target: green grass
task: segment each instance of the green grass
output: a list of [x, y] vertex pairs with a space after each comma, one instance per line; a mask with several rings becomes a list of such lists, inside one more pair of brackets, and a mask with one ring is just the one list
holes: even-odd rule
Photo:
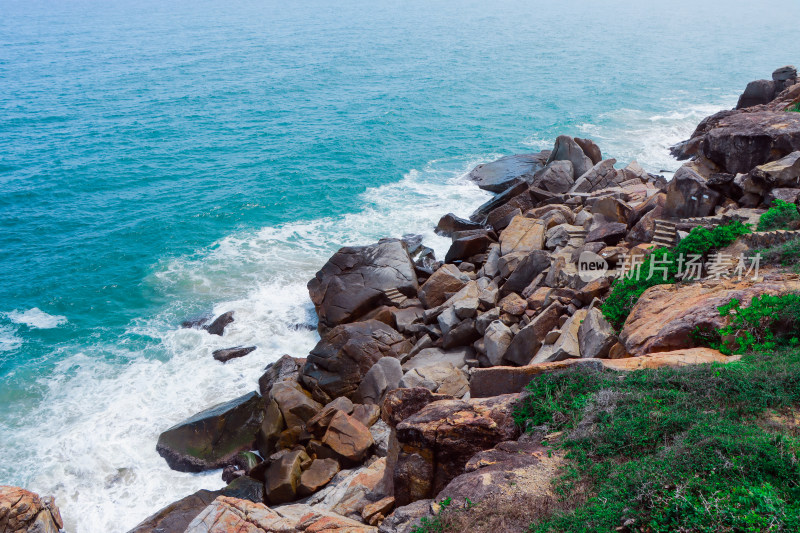
[[[800, 443], [793, 424], [779, 425], [767, 423], [767, 413], [787, 413], [800, 404], [800, 353], [797, 349], [745, 356], [741, 361], [723, 365], [701, 365], [673, 369], [643, 370], [624, 374], [579, 370], [542, 376], [529, 383], [527, 397], [514, 413], [518, 424], [528, 428], [545, 426], [547, 431], [564, 431], [558, 446], [566, 450], [570, 466], [556, 485], [562, 498], [583, 502], [570, 511], [558, 512], [531, 525], [531, 532], [609, 532], [625, 525], [627, 531], [744, 532], [748, 531], [800, 531]], [[582, 500], [573, 498], [578, 491], [587, 494]]]
[[800, 273], [800, 238], [796, 238], [766, 249], [753, 250], [752, 255], [760, 253], [762, 258], [762, 264], [768, 264], [779, 265], [783, 267], [791, 267], [795, 273]]
[[799, 102], [787, 108], [787, 111], [794, 112], [800, 112], [800, 102]]

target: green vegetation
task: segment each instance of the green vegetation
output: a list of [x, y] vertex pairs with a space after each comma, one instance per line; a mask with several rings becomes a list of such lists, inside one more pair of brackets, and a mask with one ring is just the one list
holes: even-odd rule
[[752, 254], [760, 253], [764, 262], [770, 264], [774, 264], [786, 267], [792, 267], [795, 272], [800, 273], [800, 238], [796, 238], [766, 249], [758, 250], [754, 250]]
[[734, 242], [738, 236], [751, 232], [748, 226], [737, 221], [726, 225], [715, 226], [711, 231], [701, 226], [694, 229], [672, 249], [659, 249], [652, 251], [638, 268], [630, 271], [624, 278], [616, 280], [610, 293], [602, 307], [603, 314], [616, 329], [621, 328], [639, 297], [650, 287], [661, 284], [677, 283], [680, 266], [678, 257], [686, 259], [692, 255], [707, 256], [709, 252], [723, 248]]
[[718, 307], [722, 317], [730, 317], [729, 324], [717, 332], [721, 340], [719, 345], [711, 346], [727, 354], [755, 351], [773, 350], [780, 346], [794, 346], [798, 344], [800, 335], [800, 294], [773, 295], [766, 294], [753, 298], [749, 306], [742, 307], [739, 300], [734, 298], [728, 304]]
[[743, 532], [800, 530], [800, 441], [793, 412], [800, 402], [800, 350], [790, 350], [744, 356], [740, 362], [638, 371], [623, 374], [607, 371], [576, 370], [538, 377], [528, 385], [529, 394], [515, 414], [518, 425], [529, 428], [546, 425], [546, 431], [564, 431], [558, 446], [566, 451], [570, 465], [555, 485], [561, 499], [575, 504], [534, 520], [530, 532], [563, 532], [624, 531]]
[[787, 108], [787, 111], [794, 112], [800, 112], [800, 102], [799, 102]]
[[758, 232], [766, 231], [796, 229], [800, 220], [800, 214], [795, 204], [789, 203], [779, 199], [773, 201], [773, 206], [760, 216], [758, 227]]

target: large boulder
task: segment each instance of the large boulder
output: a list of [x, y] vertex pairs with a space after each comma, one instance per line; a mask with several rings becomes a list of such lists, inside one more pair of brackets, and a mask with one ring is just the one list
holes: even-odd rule
[[303, 449], [290, 450], [292, 451], [279, 452], [280, 456], [272, 460], [266, 472], [265, 479], [266, 499], [273, 504], [278, 504], [293, 501], [296, 497], [302, 471], [303, 464], [311, 464], [311, 460]]
[[534, 154], [522, 154], [506, 156], [492, 162], [478, 165], [468, 174], [468, 178], [475, 183], [482, 189], [496, 193], [502, 192], [523, 181], [531, 180], [535, 172], [542, 168], [548, 157], [549, 150]]
[[63, 522], [58, 508], [52, 498], [43, 498], [32, 492], [14, 486], [0, 486], [0, 526], [2, 533], [58, 533], [63, 527]]
[[403, 375], [403, 371], [400, 361], [393, 357], [383, 357], [374, 364], [365, 375], [358, 388], [357, 400], [363, 403], [370, 404], [381, 405], [388, 391], [397, 388]]
[[457, 368], [451, 362], [441, 362], [426, 366], [414, 368], [405, 373], [401, 381], [399, 386], [409, 388], [423, 387], [439, 394], [443, 394], [457, 398], [462, 397], [469, 389], [469, 384], [465, 372]]
[[561, 333], [555, 343], [551, 344], [546, 344], [541, 347], [532, 361], [532, 363], [539, 363], [557, 361], [570, 358], [576, 358], [581, 356], [578, 334], [581, 324], [585, 317], [588, 311], [584, 308], [575, 312], [564, 324], [561, 328]]
[[800, 150], [800, 113], [787, 113], [783, 109], [773, 110], [760, 105], [751, 109], [720, 112], [703, 120], [688, 141], [675, 146], [672, 150], [673, 154], [682, 159], [701, 154], [729, 174], [746, 173], [759, 165], [782, 158], [792, 152]]
[[376, 361], [383, 357], [400, 357], [411, 350], [412, 346], [402, 335], [389, 326], [376, 320], [341, 325], [334, 328], [311, 350], [303, 370], [301, 379], [319, 402], [326, 403], [339, 396], [352, 396], [357, 390], [362, 379]]
[[736, 109], [741, 109], [769, 103], [773, 100], [776, 94], [775, 82], [772, 80], [756, 80], [751, 82], [747, 85], [745, 90], [739, 98]]
[[365, 509], [372, 504], [392, 495], [392, 468], [388, 466], [387, 458], [381, 457], [356, 468], [340, 471], [324, 488], [310, 497], [305, 503], [312, 506], [318, 511], [333, 512], [346, 517], [361, 520]]
[[463, 472], [464, 466], [476, 452], [491, 448], [501, 441], [515, 439], [520, 432], [513, 419], [513, 409], [519, 397], [515, 395], [504, 395], [487, 399], [469, 400], [442, 400], [430, 403], [398, 424], [396, 430], [400, 449], [394, 472], [395, 497], [398, 505], [404, 505], [416, 500], [432, 497], [441, 491], [450, 481]]
[[520, 260], [516, 267], [510, 274], [500, 290], [500, 296], [503, 297], [511, 293], [520, 293], [540, 274], [550, 266], [551, 261], [550, 254], [543, 250], [534, 250]]
[[727, 320], [721, 316], [718, 308], [736, 298], [745, 306], [755, 296], [763, 294], [778, 294], [789, 291], [795, 292], [800, 291], [800, 281], [775, 274], [764, 276], [763, 281], [709, 280], [688, 284], [658, 285], [645, 291], [634, 306], [622, 329], [620, 339], [629, 353], [634, 356], [693, 347], [697, 345], [693, 335], [695, 331], [714, 331], [724, 326]]
[[384, 291], [394, 288], [409, 297], [416, 296], [418, 284], [413, 262], [403, 241], [392, 239], [368, 246], [342, 248], [335, 253], [308, 284], [311, 299], [315, 306], [321, 325], [331, 327], [356, 320], [375, 307], [385, 298]]
[[219, 491], [201, 490], [168, 505], [143, 521], [127, 533], [183, 533], [192, 521], [196, 517], [218, 497], [226, 494], [224, 489]]
[[368, 428], [355, 418], [346, 414], [340, 410], [333, 415], [321, 442], [332, 450], [340, 461], [346, 464], [360, 463], [365, 457], [373, 445], [373, 440]]
[[557, 161], [564, 160], [570, 161], [573, 167], [573, 178], [577, 178], [589, 170], [593, 165], [592, 160], [585, 154], [580, 146], [573, 138], [566, 135], [562, 135], [556, 138], [554, 148], [547, 161], [547, 164]]
[[720, 198], [720, 194], [708, 187], [707, 180], [689, 165], [682, 165], [667, 186], [667, 195], [663, 212], [664, 217], [688, 218], [709, 216], [713, 214], [715, 208]]
[[253, 392], [236, 399], [211, 407], [172, 427], [161, 434], [158, 439], [157, 450], [172, 469], [185, 472], [196, 472], [221, 468], [231, 463], [238, 452], [250, 450], [255, 447], [256, 436], [264, 419], [265, 406], [264, 398]]
[[575, 193], [586, 193], [603, 189], [612, 186], [618, 179], [618, 173], [614, 166], [616, 162], [615, 158], [601, 161], [593, 166], [585, 172], [577, 177], [575, 183], [569, 191]]
[[559, 301], [553, 301], [549, 305], [515, 335], [504, 354], [503, 359], [513, 364], [520, 365], [526, 365], [532, 360], [542, 345], [546, 334], [557, 327], [565, 308]]

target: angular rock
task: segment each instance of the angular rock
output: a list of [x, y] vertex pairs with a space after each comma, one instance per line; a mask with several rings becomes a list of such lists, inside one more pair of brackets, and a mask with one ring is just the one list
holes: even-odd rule
[[374, 502], [392, 495], [392, 469], [387, 467], [387, 458], [379, 458], [366, 465], [352, 469], [340, 471], [329, 484], [308, 499], [306, 503], [316, 510], [334, 512], [345, 517], [361, 520], [362, 513], [365, 507]]
[[218, 497], [224, 495], [224, 490], [218, 491], [201, 490], [170, 504], [149, 517], [127, 533], [183, 533], [191, 522]]
[[259, 389], [262, 396], [266, 397], [274, 384], [282, 381], [297, 382], [300, 375], [300, 363], [295, 359], [288, 355], [283, 355], [279, 360], [267, 366], [264, 373], [259, 379]]
[[450, 237], [453, 233], [461, 231], [485, 229], [482, 224], [458, 217], [452, 213], [448, 213], [441, 218], [436, 227], [435, 232], [440, 235]]
[[345, 397], [339, 397], [330, 402], [320, 410], [311, 418], [307, 422], [306, 426], [308, 431], [318, 438], [322, 438], [326, 431], [332, 419], [337, 412], [342, 412], [349, 415], [353, 412], [355, 406], [350, 400]]
[[383, 357], [374, 364], [365, 375], [359, 386], [356, 396], [358, 400], [363, 403], [381, 405], [388, 391], [397, 388], [403, 375], [403, 371], [400, 361], [393, 357]]
[[665, 217], [689, 218], [694, 217], [703, 217], [712, 215], [721, 195], [707, 186], [705, 178], [687, 165], [683, 165], [676, 173], [668, 185], [666, 193], [667, 195], [663, 213]]
[[278, 504], [293, 501], [297, 496], [297, 490], [302, 472], [302, 464], [311, 460], [303, 449], [288, 451], [272, 462], [267, 470], [265, 479], [266, 499], [272, 504]]
[[334, 459], [315, 459], [307, 470], [303, 471], [301, 475], [297, 493], [301, 497], [315, 493], [333, 479], [340, 469], [339, 463]]
[[311, 351], [302, 372], [302, 381], [312, 392], [315, 398], [326, 403], [339, 396], [351, 396], [356, 392], [361, 380], [374, 363], [385, 356], [399, 358], [412, 349], [411, 343], [390, 326], [375, 320], [338, 326], [330, 331]]
[[335, 253], [308, 284], [309, 293], [317, 311], [321, 325], [331, 327], [356, 320], [362, 315], [373, 309], [385, 298], [384, 291], [395, 288], [407, 296], [412, 297], [416, 295], [418, 284], [413, 262], [408, 253], [405, 243], [399, 240], [385, 240], [373, 245], [357, 247], [344, 247]]
[[460, 368], [466, 364], [466, 360], [472, 357], [475, 353], [469, 348], [465, 347], [448, 350], [433, 347], [421, 350], [420, 352], [402, 365], [403, 370], [406, 371], [440, 362], [451, 362], [455, 367]]
[[586, 156], [590, 158], [592, 165], [596, 164], [602, 161], [602, 154], [600, 149], [595, 142], [590, 139], [586, 138], [579, 138], [575, 137], [574, 140], [582, 150]]
[[551, 262], [550, 254], [543, 250], [535, 250], [522, 258], [511, 273], [507, 277], [507, 281], [500, 289], [500, 295], [505, 296], [511, 293], [521, 293], [532, 281], [549, 267]]
[[432, 402], [445, 399], [453, 399], [446, 396], [432, 393], [429, 389], [418, 387], [417, 388], [401, 389], [396, 389], [390, 392], [385, 399], [381, 415], [384, 422], [392, 428], [407, 418], [418, 412], [427, 405]]
[[586, 156], [578, 143], [572, 138], [566, 135], [562, 135], [556, 138], [554, 148], [547, 161], [547, 165], [554, 161], [567, 160], [571, 162], [574, 169], [574, 177], [577, 178], [589, 170], [592, 166], [592, 160]]
[[559, 195], [568, 192], [574, 184], [574, 177], [575, 173], [571, 162], [567, 160], [553, 161], [535, 175], [533, 179], [533, 185], [537, 187]]
[[515, 395], [505, 395], [492, 398], [465, 401], [461, 400], [443, 400], [431, 403], [397, 425], [397, 434], [400, 450], [394, 472], [395, 497], [399, 505], [434, 496], [455, 477], [463, 472], [464, 465], [478, 451], [490, 448], [502, 441], [514, 439], [519, 431], [513, 420], [513, 409], [519, 397]]
[[581, 357], [580, 346], [578, 339], [578, 334], [581, 323], [586, 316], [588, 310], [582, 309], [574, 313], [561, 328], [562, 333], [554, 344], [550, 345], [543, 345], [539, 350], [531, 362], [536, 363], [559, 361], [564, 359]]
[[612, 185], [619, 176], [614, 166], [616, 159], [609, 159], [597, 163], [581, 175], [578, 176], [570, 192], [575, 193], [586, 193], [603, 189]]
[[463, 346], [469, 346], [480, 337], [476, 327], [476, 321], [472, 318], [460, 321], [454, 328], [443, 334], [442, 341], [442, 348], [449, 350]]
[[284, 418], [278, 405], [273, 399], [266, 400], [266, 407], [263, 421], [256, 435], [256, 448], [263, 457], [269, 457], [275, 450], [275, 446], [286, 426]]
[[0, 486], [0, 523], [3, 533], [58, 533], [63, 527], [63, 522], [58, 508], [52, 498], [43, 498], [32, 492], [17, 487], [7, 486]]
[[510, 293], [501, 300], [498, 304], [501, 313], [506, 313], [515, 316], [519, 316], [523, 314], [527, 308], [527, 301], [516, 293]]
[[421, 303], [427, 308], [435, 307], [445, 302], [451, 295], [456, 293], [462, 289], [470, 280], [469, 276], [458, 269], [455, 265], [450, 264], [446, 264], [436, 270], [420, 288], [418, 295]]
[[265, 400], [256, 393], [252, 393], [209, 408], [170, 428], [160, 435], [156, 449], [172, 469], [185, 472], [196, 472], [221, 468], [229, 464], [239, 452], [253, 449], [258, 432], [264, 419]]
[[566, 308], [560, 302], [556, 301], [550, 304], [526, 326], [519, 331], [510, 344], [503, 357], [507, 361], [513, 364], [524, 365], [529, 364], [542, 345], [545, 335], [550, 331], [558, 326], [558, 321]]
[[510, 328], [497, 319], [490, 324], [485, 333], [484, 339], [486, 354], [489, 361], [492, 366], [500, 364], [502, 359], [513, 339], [513, 334]]
[[534, 250], [541, 250], [544, 244], [544, 237], [546, 229], [544, 223], [536, 219], [527, 218], [523, 216], [516, 216], [502, 233], [500, 239], [501, 255], [517, 252], [524, 252], [528, 253]]
[[773, 100], [776, 94], [775, 82], [771, 80], [756, 80], [749, 83], [743, 93], [740, 97], [737, 104], [736, 109], [741, 109], [769, 103]]
[[612, 222], [599, 225], [588, 233], [586, 237], [586, 242], [599, 242], [601, 241], [609, 245], [615, 245], [625, 238], [627, 231], [627, 224], [623, 223]]
[[302, 426], [318, 413], [322, 409], [323, 405], [313, 400], [299, 385], [288, 382], [281, 382], [274, 384], [270, 392], [270, 397], [278, 406], [282, 414], [287, 427], [289, 428]]
[[469, 383], [464, 372], [448, 362], [441, 362], [430, 365], [409, 370], [403, 377], [400, 386], [407, 388], [423, 387], [428, 389], [435, 393], [442, 394], [458, 398], [462, 397], [469, 389]]
[[321, 442], [336, 453], [344, 464], [352, 464], [361, 462], [369, 451], [373, 444], [372, 436], [368, 428], [351, 416], [339, 411], [333, 417]]
[[592, 308], [587, 313], [579, 327], [578, 336], [580, 355], [583, 358], [603, 358], [607, 357], [611, 348], [617, 341], [613, 328], [598, 308]]
[[445, 257], [445, 263], [453, 263], [457, 261], [464, 261], [476, 255], [485, 253], [493, 241], [487, 230], [481, 232], [454, 239]]

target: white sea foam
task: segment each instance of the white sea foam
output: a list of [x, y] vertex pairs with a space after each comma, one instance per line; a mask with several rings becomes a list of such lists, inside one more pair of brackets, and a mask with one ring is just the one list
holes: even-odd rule
[[12, 351], [18, 349], [22, 344], [22, 339], [16, 335], [16, 330], [9, 326], [0, 326], [0, 352]]
[[[201, 291], [209, 301], [215, 301], [214, 314], [234, 310], [235, 320], [220, 338], [201, 330], [175, 328], [182, 311], [180, 299], [160, 316], [141, 320], [131, 325], [128, 335], [143, 335], [159, 339], [158, 348], [137, 352], [126, 350], [126, 342], [65, 357], [44, 384], [47, 388], [45, 400], [15, 430], [15, 441], [27, 444], [10, 452], [20, 468], [32, 472], [25, 485], [38, 492], [56, 495], [70, 533], [124, 532], [166, 504], [202, 488], [215, 489], [223, 486], [219, 471], [202, 474], [172, 472], [154, 449], [159, 432], [200, 410], [254, 390], [264, 367], [284, 353], [304, 357], [318, 339], [314, 328], [316, 319], [305, 284], [339, 246], [370, 243], [379, 238], [411, 233], [424, 234], [425, 242], [442, 256], [450, 242], [432, 233], [439, 216], [449, 211], [466, 216], [490, 196], [459, 177], [483, 159], [469, 162], [434, 161], [422, 169], [409, 172], [401, 181], [366, 191], [359, 200], [364, 210], [348, 215], [282, 225], [228, 236], [199, 254], [165, 262], [147, 282], [160, 291], [189, 297]], [[210, 356], [213, 349], [252, 344], [259, 349], [245, 357], [220, 364]]]
[[48, 314], [37, 307], [23, 311], [14, 310], [6, 314], [7, 318], [14, 323], [25, 325], [31, 328], [42, 329], [49, 329], [57, 327], [67, 323], [67, 319], [65, 316]]

